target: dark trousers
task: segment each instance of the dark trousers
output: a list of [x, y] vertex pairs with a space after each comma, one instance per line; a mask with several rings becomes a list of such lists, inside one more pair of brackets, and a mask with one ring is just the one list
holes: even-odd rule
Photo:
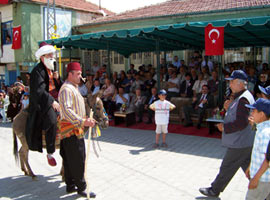
[[84, 191], [86, 187], [86, 183], [84, 178], [85, 158], [85, 147], [84, 138], [80, 139], [77, 138], [77, 136], [71, 136], [71, 137], [61, 140], [60, 147], [60, 155], [62, 156], [64, 169], [65, 181], [67, 187], [71, 187], [75, 185], [77, 186], [79, 192], [80, 191]]
[[241, 167], [244, 172], [245, 172], [248, 167], [250, 163], [252, 148], [253, 147], [248, 147], [246, 148], [228, 148], [222, 162], [219, 173], [216, 178], [212, 184], [212, 188], [216, 193], [223, 192], [226, 187], [235, 174], [238, 170]]
[[148, 121], [151, 122], [152, 122], [152, 119], [154, 115], [154, 111], [152, 110], [148, 107], [147, 109], [148, 117]]
[[143, 116], [144, 106], [143, 104], [139, 104], [138, 106], [135, 106], [135, 112], [136, 114], [139, 118], [139, 120], [142, 120]]
[[48, 154], [51, 154], [55, 152], [55, 144], [56, 136], [57, 128], [57, 124], [55, 124], [49, 128], [46, 132], [45, 134], [46, 148]]
[[190, 116], [190, 114], [196, 113], [197, 114], [198, 114], [199, 119], [198, 124], [201, 124], [205, 113], [205, 109], [201, 108], [200, 107], [196, 109], [191, 106], [185, 106], [184, 108], [184, 112], [186, 123], [192, 123]]

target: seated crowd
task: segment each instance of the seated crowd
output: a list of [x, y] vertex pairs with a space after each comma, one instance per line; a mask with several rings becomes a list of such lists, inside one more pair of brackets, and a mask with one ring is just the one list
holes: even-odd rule
[[[95, 61], [93, 66], [91, 66], [90, 70], [86, 70], [86, 77], [79, 85], [79, 92], [85, 97], [89, 94], [95, 94], [101, 90], [103, 91], [101, 98], [102, 98], [105, 108], [110, 118], [114, 118], [114, 112], [124, 109], [135, 111], [138, 122], [142, 122], [144, 113], [148, 116], [146, 123], [152, 123], [154, 112], [149, 109], [149, 105], [154, 101], [158, 100], [157, 94], [158, 80], [156, 69], [150, 64], [146, 66], [142, 65], [136, 70], [134, 64], [130, 64], [130, 69], [127, 71], [113, 72], [110, 79], [107, 73], [106, 65], [99, 66]], [[160, 89], [165, 89], [167, 92], [167, 99], [178, 98], [186, 99], [190, 103], [183, 108], [183, 112], [186, 126], [192, 125], [191, 115], [195, 112], [198, 116], [197, 128], [199, 129], [207, 108], [222, 107], [223, 102], [217, 102], [219, 85], [218, 64], [213, 62], [206, 56], [203, 58], [198, 52], [194, 52], [194, 56], [190, 60], [187, 65], [184, 60], [180, 60], [175, 55], [171, 63], [166, 63], [164, 59], [161, 59], [160, 68]], [[18, 77], [17, 81], [14, 85], [7, 87], [3, 84], [0, 93], [0, 111], [3, 121], [12, 120], [21, 109], [27, 107], [29, 88], [28, 89], [29, 79], [24, 86], [20, 77]], [[266, 87], [270, 85], [269, 74], [270, 76], [270, 70], [267, 63], [264, 63], [260, 66], [255, 67], [242, 62], [228, 63], [222, 71], [222, 77], [229, 76], [233, 70], [240, 69], [244, 70], [248, 74], [247, 88], [257, 98], [262, 96], [258, 86]], [[221, 82], [224, 95], [224, 99], [230, 96], [229, 82]], [[62, 82], [59, 77], [57, 72], [54, 72], [55, 79], [55, 85], [57, 88], [61, 86]]]
[[[88, 93], [95, 93], [103, 88], [102, 100], [110, 119], [114, 117], [114, 112], [120, 110], [124, 107], [129, 110], [135, 111], [137, 118], [137, 122], [142, 122], [144, 113], [147, 115], [147, 121], [144, 123], [152, 123], [153, 111], [149, 110], [149, 105], [154, 101], [158, 99], [157, 94], [158, 81], [156, 70], [151, 64], [140, 66], [136, 71], [134, 64], [130, 64], [130, 68], [127, 72], [123, 71], [113, 73], [110, 80], [106, 70], [106, 64], [99, 68], [95, 62], [93, 69], [86, 71], [86, 81], [84, 85], [87, 89]], [[180, 98], [189, 99], [190, 104], [184, 107], [183, 111], [186, 126], [192, 125], [190, 115], [194, 113], [198, 114], [198, 120], [197, 127], [199, 129], [207, 108], [222, 107], [223, 102], [218, 102], [219, 77], [218, 72], [218, 64], [214, 63], [205, 55], [204, 60], [196, 51], [190, 62], [186, 65], [184, 60], [179, 61], [177, 56], [175, 56], [172, 63], [165, 63], [164, 59], [161, 60], [160, 76], [160, 89], [165, 89], [167, 92], [167, 99], [170, 100], [175, 97]], [[251, 65], [246, 65], [242, 62], [238, 63], [229, 63], [222, 72], [223, 77], [229, 76], [234, 69], [242, 69], [248, 74], [247, 87], [255, 97], [260, 97], [261, 93], [258, 87], [260, 85], [264, 87], [270, 85], [268, 78], [270, 71], [265, 63], [260, 67], [255, 68]], [[231, 92], [229, 86], [229, 82], [225, 81], [221, 83], [224, 94], [224, 99], [229, 97]], [[84, 97], [86, 93], [82, 93]]]

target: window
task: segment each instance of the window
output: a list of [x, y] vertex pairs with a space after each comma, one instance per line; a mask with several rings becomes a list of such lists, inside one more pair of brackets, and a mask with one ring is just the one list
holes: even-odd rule
[[10, 22], [1, 23], [2, 31], [1, 36], [2, 34], [2, 37], [3, 45], [7, 44], [11, 44], [12, 42], [12, 21], [8, 21]]
[[114, 52], [114, 64], [119, 64], [119, 57], [118, 53]]

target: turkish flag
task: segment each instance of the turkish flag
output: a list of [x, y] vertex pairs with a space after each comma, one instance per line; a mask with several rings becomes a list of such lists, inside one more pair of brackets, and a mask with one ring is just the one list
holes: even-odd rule
[[0, 0], [0, 4], [8, 4], [9, 0]]
[[13, 31], [12, 44], [12, 49], [20, 49], [21, 47], [21, 26], [16, 26], [18, 27], [13, 27]]
[[213, 27], [210, 23], [209, 25], [205, 27], [205, 55], [223, 55], [224, 53], [224, 27]]

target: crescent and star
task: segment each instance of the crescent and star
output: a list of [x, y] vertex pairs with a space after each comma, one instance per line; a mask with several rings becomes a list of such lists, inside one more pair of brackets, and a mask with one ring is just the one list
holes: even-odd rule
[[15, 42], [18, 38], [19, 32], [19, 31], [15, 31], [13, 35], [14, 35]]
[[213, 29], [209, 32], [208, 36], [210, 40], [211, 40], [213, 44], [217, 41], [216, 40], [211, 38], [211, 34], [215, 32], [216, 34], [217, 32], [217, 38], [215, 39], [218, 39], [220, 35], [219, 31], [217, 29]]

